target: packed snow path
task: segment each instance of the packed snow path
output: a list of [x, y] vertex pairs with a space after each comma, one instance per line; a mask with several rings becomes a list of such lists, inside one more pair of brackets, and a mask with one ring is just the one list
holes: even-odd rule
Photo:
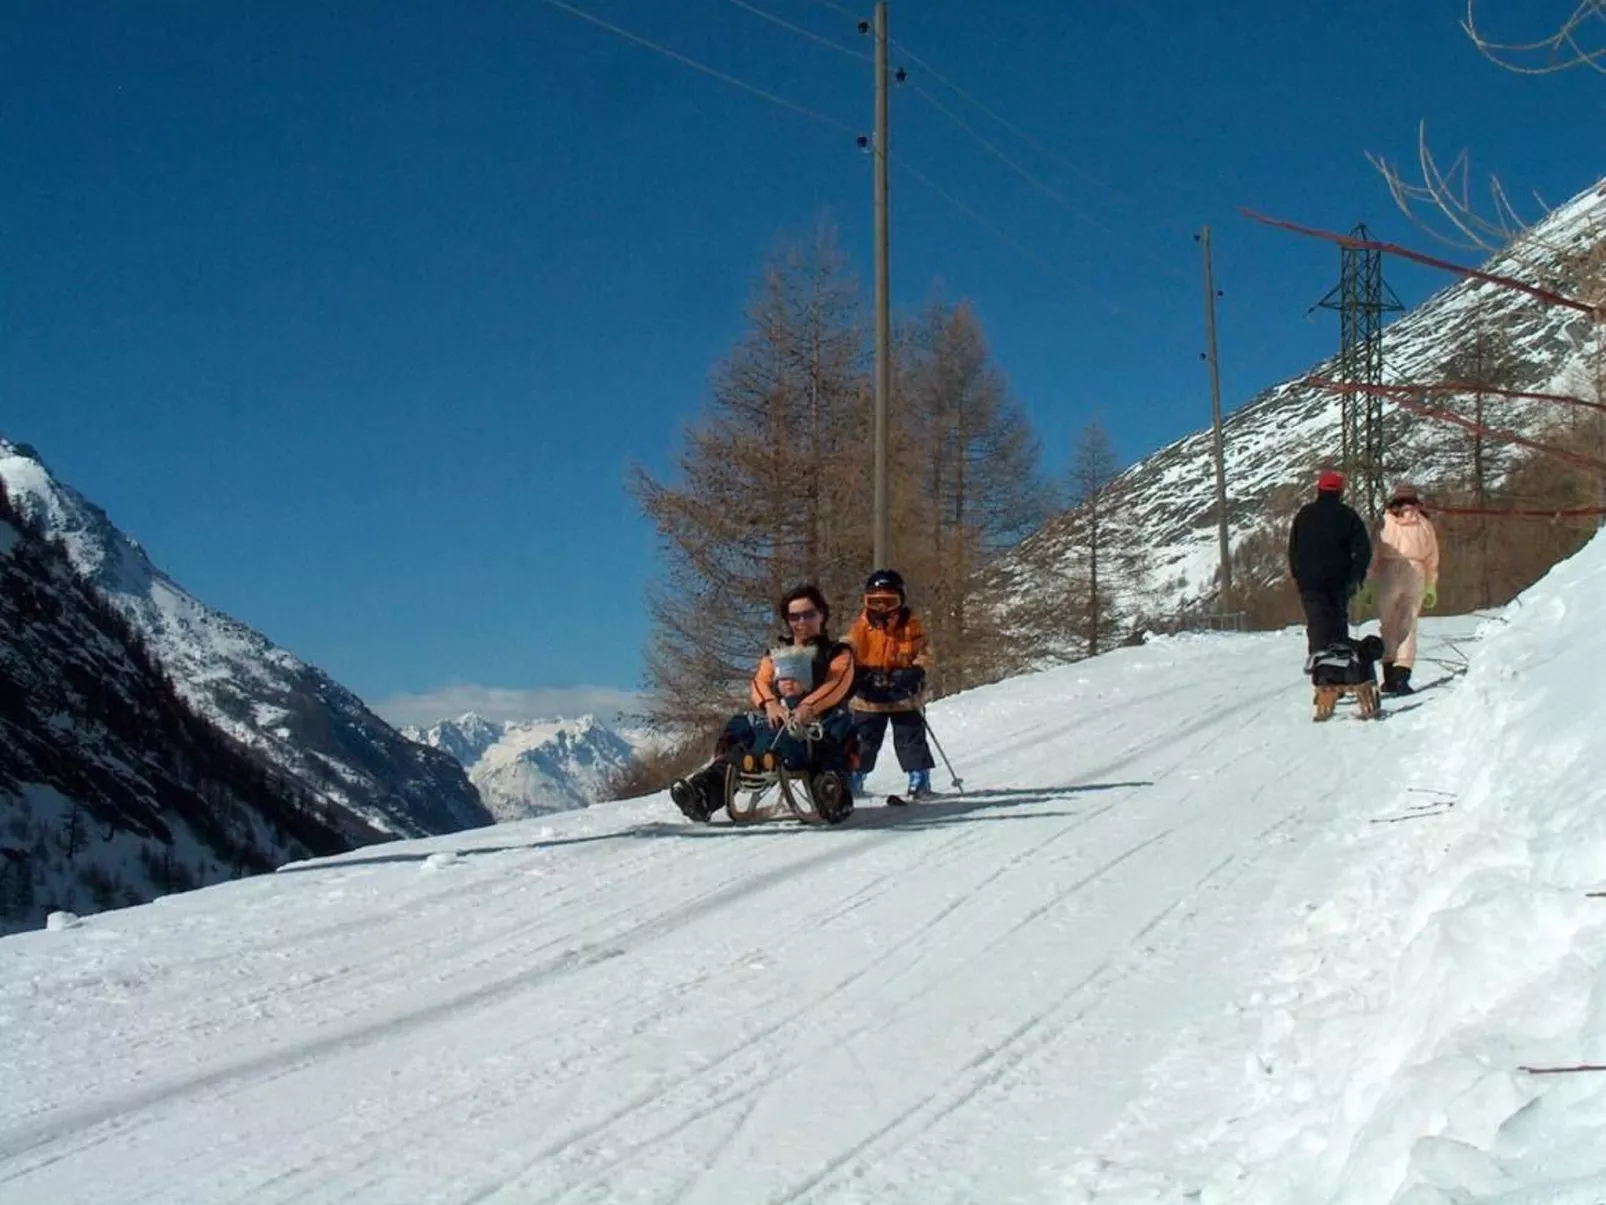
[[[364, 851], [0, 942], [0, 1199], [39, 1205], [73, 1202], [439, 1202], [989, 1202], [1065, 1201], [1076, 1163], [1146, 1090], [1144, 1072], [1186, 1032], [1219, 1018], [1264, 968], [1244, 963], [1344, 859], [1307, 856], [1335, 814], [1372, 812], [1443, 688], [1397, 704], [1385, 723], [1312, 722], [1299, 638], [1289, 634], [1168, 640], [986, 689], [935, 706], [931, 718], [968, 791], [906, 810], [866, 802], [844, 828], [690, 826], [663, 796], [456, 836]], [[898, 785], [890, 744], [871, 787]], [[1286, 884], [1292, 854], [1301, 853], [1302, 883]]]

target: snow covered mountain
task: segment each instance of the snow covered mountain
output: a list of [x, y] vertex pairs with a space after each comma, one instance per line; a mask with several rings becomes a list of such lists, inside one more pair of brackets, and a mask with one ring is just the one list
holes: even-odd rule
[[0, 475], [18, 511], [64, 545], [74, 566], [136, 629], [184, 697], [206, 718], [301, 788], [351, 818], [353, 831], [410, 836], [443, 833], [489, 823], [491, 818], [455, 761], [408, 740], [322, 671], [299, 660], [246, 625], [197, 600], [153, 565], [143, 549], [111, 522], [104, 512], [53, 476], [33, 449], [0, 439]]
[[353, 832], [350, 817], [340, 826], [309, 796], [282, 776], [270, 775], [243, 749], [187, 707], [130, 623], [80, 576], [62, 549], [17, 515], [0, 485], [0, 847], [0, 930], [38, 926], [52, 908], [83, 912], [138, 903], [175, 891], [260, 871], [315, 853], [341, 852], [374, 832]]
[[[1483, 331], [1507, 343], [1513, 357], [1511, 389], [1595, 396], [1596, 384], [1586, 362], [1599, 353], [1600, 330], [1578, 311], [1544, 304], [1515, 290], [1469, 280], [1450, 285], [1384, 329], [1384, 365], [1386, 381], [1443, 381], [1442, 365], [1453, 357], [1469, 355]], [[1224, 442], [1231, 536], [1234, 547], [1272, 520], [1267, 507], [1280, 487], [1312, 488], [1315, 465], [1340, 456], [1342, 403], [1339, 394], [1303, 383], [1306, 376], [1338, 377], [1337, 357], [1259, 394], [1224, 418]], [[1164, 611], [1214, 595], [1218, 560], [1211, 432], [1207, 427], [1148, 456], [1122, 474], [1123, 520], [1146, 534], [1153, 586]], [[1606, 241], [1606, 184], [1605, 180], [1558, 208], [1514, 247], [1483, 264], [1484, 270], [1567, 291], [1581, 255]], [[1467, 436], [1457, 427], [1414, 415], [1384, 401], [1386, 482], [1409, 478], [1425, 489], [1450, 478], [1466, 455]], [[1567, 414], [1543, 403], [1491, 401], [1485, 414], [1488, 425], [1529, 433]], [[1034, 559], [1066, 560], [1072, 516], [1065, 514], [1025, 542], [1010, 571]], [[1490, 444], [1492, 481], [1515, 454], [1510, 447]]]
[[648, 735], [635, 732], [636, 740], [589, 715], [573, 719], [493, 722], [471, 712], [428, 728], [403, 728], [405, 736], [450, 755], [464, 766], [487, 808], [500, 821], [588, 806], [604, 798], [611, 778], [627, 767]]
[[[929, 713], [967, 789], [908, 809], [865, 805], [841, 828], [686, 823], [663, 794], [455, 836], [388, 844], [0, 941], [0, 1012], [7, 1090], [0, 1094], [0, 1183], [16, 1202], [251, 1202], [255, 1205], [512, 1202], [1169, 1205], [1586, 1205], [1606, 1199], [1606, 900], [1606, 745], [1603, 741], [1605, 536], [1490, 619], [1432, 619], [1425, 625], [1419, 695], [1385, 702], [1386, 721], [1313, 724], [1300, 631], [1174, 636], [941, 699]], [[898, 779], [887, 758], [871, 787]]]

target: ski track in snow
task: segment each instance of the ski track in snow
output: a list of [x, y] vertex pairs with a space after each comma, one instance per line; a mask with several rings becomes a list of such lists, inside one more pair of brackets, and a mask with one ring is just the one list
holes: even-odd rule
[[[210, 1202], [741, 1202], [1034, 1201], [1062, 1199], [1072, 1161], [1115, 1121], [1177, 1029], [1218, 1015], [1232, 993], [1233, 936], [1263, 926], [1287, 847], [1311, 843], [1338, 810], [1366, 805], [1368, 763], [1411, 725], [1312, 724], [1297, 636], [1170, 640], [993, 687], [933, 708], [933, 721], [972, 789], [904, 809], [864, 807], [840, 830], [782, 824], [687, 826], [663, 796], [448, 838], [380, 847], [91, 919], [72, 930], [7, 939], [0, 1022], [17, 1086], [0, 1101], [0, 1196], [21, 1201]], [[1359, 782], [1310, 772], [1335, 749], [1366, 753]]]

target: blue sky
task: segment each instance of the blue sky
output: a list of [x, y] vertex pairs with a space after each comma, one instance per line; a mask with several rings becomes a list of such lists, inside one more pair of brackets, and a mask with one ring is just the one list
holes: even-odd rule
[[[9, 0], [0, 49], [0, 433], [35, 444], [58, 474], [107, 508], [178, 580], [374, 700], [412, 719], [496, 688], [499, 711], [553, 706], [555, 688], [638, 686], [654, 540], [622, 485], [632, 461], [661, 472], [705, 395], [709, 369], [741, 333], [743, 305], [765, 251], [828, 213], [869, 288], [870, 161], [852, 142], [870, 120], [870, 69], [724, 0], [570, 0], [575, 6], [847, 126], [808, 119], [669, 60], [540, 0], [278, 0], [271, 4]], [[1050, 471], [1065, 464], [1073, 432], [1097, 410], [1130, 461], [1209, 421], [1195, 230], [1214, 227], [1224, 394], [1231, 407], [1332, 349], [1337, 317], [1304, 313], [1336, 280], [1337, 249], [1252, 225], [1238, 205], [1333, 228], [1367, 219], [1382, 236], [1427, 243], [1393, 211], [1364, 151], [1410, 158], [1422, 118], [1440, 145], [1556, 202], [1590, 184], [1605, 88], [1593, 74], [1521, 79], [1481, 60], [1458, 29], [1462, 0], [1302, 5], [1279, 0], [1018, 0], [893, 2], [895, 62], [1061, 198], [1016, 175], [908, 86], [893, 96], [893, 151], [982, 219], [962, 212], [904, 171], [893, 172], [894, 302], [917, 305], [937, 282], [974, 302], [1001, 364], [1037, 425]], [[823, 0], [751, 0], [771, 14], [863, 53], [851, 19]], [[1045, 156], [941, 88], [931, 68], [1056, 152]], [[1409, 303], [1445, 282], [1393, 265], [1390, 280]], [[1572, 6], [1541, 2], [1526, 34]]]

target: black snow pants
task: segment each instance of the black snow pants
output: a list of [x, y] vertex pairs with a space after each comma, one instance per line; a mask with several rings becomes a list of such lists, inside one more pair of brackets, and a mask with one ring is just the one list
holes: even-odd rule
[[1337, 590], [1311, 590], [1301, 589], [1300, 594], [1306, 617], [1308, 652], [1312, 654], [1349, 637], [1348, 591], [1341, 588]]
[[918, 711], [882, 712], [856, 711], [854, 715], [854, 723], [859, 736], [859, 770], [866, 774], [874, 768], [888, 722], [892, 725], [895, 751], [901, 768], [907, 772], [933, 769], [935, 764], [928, 746], [923, 718]]

